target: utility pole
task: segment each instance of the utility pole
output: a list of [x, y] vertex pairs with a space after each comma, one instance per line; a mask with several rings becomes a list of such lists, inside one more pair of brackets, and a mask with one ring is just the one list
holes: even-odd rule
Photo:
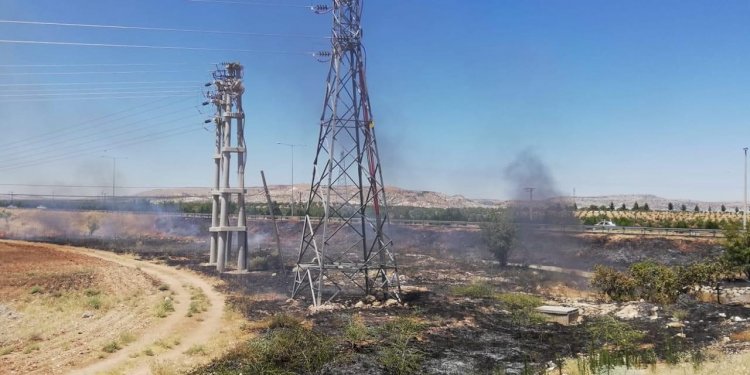
[[527, 187], [523, 189], [529, 193], [529, 220], [533, 222], [533, 207], [532, 209], [533, 203], [533, 191], [536, 189], [533, 187]]
[[279, 266], [281, 274], [285, 276], [285, 272], [282, 252], [280, 238], [277, 224], [274, 212], [273, 202], [269, 191], [267, 187], [265, 176], [263, 171], [261, 170], [261, 174], [263, 185], [264, 190], [269, 210], [274, 229], [274, 235], [278, 254], [279, 258]]
[[291, 198], [290, 202], [291, 210], [291, 217], [295, 217], [295, 204], [296, 206], [294, 190], [295, 189], [294, 182], [294, 147], [304, 147], [304, 144], [292, 144], [280, 142], [275, 142], [279, 145], [287, 146], [291, 148]]
[[117, 160], [120, 159], [128, 159], [125, 157], [103, 156], [100, 157], [102, 158], [111, 159], [113, 164], [112, 175], [112, 201], [113, 205], [114, 205], [116, 194], [116, 176]]
[[744, 152], [744, 198], [743, 221], [743, 230], [747, 231], [747, 213], [748, 209], [747, 198], [747, 157], [748, 147], [743, 148]]
[[[235, 62], [222, 63], [213, 73], [215, 90], [207, 93], [208, 101], [203, 104], [213, 103], [216, 107], [216, 113], [213, 121], [216, 126], [215, 138], [214, 171], [212, 198], [212, 213], [209, 263], [216, 265], [217, 271], [224, 273], [227, 259], [232, 248], [233, 233], [237, 233], [237, 271], [246, 271], [248, 254], [245, 197], [246, 191], [244, 181], [246, 158], [246, 147], [244, 135], [244, 122], [245, 116], [242, 106], [242, 96], [244, 92], [243, 79], [243, 66]], [[232, 154], [237, 154], [237, 163], [236, 188], [230, 187], [230, 167]], [[236, 223], [230, 222], [230, 205], [233, 196], [236, 196], [238, 210]], [[232, 143], [232, 125], [236, 123], [236, 144]]]
[[[294, 273], [293, 298], [307, 288], [311, 291], [313, 305], [324, 304], [346, 289], [358, 288], [366, 294], [372, 294], [379, 298], [394, 298], [400, 300], [400, 284], [397, 265], [392, 249], [393, 244], [384, 227], [388, 222], [388, 213], [381, 167], [375, 135], [375, 128], [366, 81], [365, 62], [361, 25], [363, 0], [332, 0], [333, 21], [331, 42], [332, 49], [323, 110], [320, 119], [320, 130], [313, 167], [313, 175], [306, 207], [301, 243]], [[311, 210], [322, 204], [322, 218], [313, 219]]]

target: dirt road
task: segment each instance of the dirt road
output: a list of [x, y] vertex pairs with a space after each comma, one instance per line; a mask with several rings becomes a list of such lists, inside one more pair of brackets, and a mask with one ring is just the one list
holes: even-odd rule
[[[111, 353], [101, 352], [98, 358], [76, 361], [85, 365], [71, 368], [64, 372], [75, 374], [150, 374], [160, 369], [170, 369], [185, 368], [206, 360], [219, 352], [222, 345], [217, 345], [217, 340], [223, 340], [222, 336], [235, 322], [228, 324], [225, 312], [225, 299], [208, 280], [192, 272], [102, 251], [70, 247], [10, 241], [2, 241], [3, 245], [24, 246], [89, 256], [114, 264], [118, 267], [125, 267], [125, 274], [143, 272], [162, 283], [159, 289], [169, 289], [164, 293], [170, 301], [175, 310], [160, 318], [153, 318], [148, 326], [133, 330], [130, 341], [121, 343], [119, 348]], [[198, 312], [189, 313], [198, 293], [203, 302]], [[94, 340], [104, 332], [92, 332], [90, 339]], [[71, 357], [80, 353], [69, 353]], [[117, 308], [128, 309], [124, 305]]]

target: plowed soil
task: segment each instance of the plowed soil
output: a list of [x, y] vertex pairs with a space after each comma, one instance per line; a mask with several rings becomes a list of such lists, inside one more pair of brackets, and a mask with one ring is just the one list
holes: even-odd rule
[[[148, 374], [160, 367], [188, 366], [207, 361], [221, 349], [219, 332], [232, 325], [225, 320], [224, 299], [206, 280], [191, 272], [100, 251], [60, 246], [0, 240], [0, 374], [59, 374], [66, 373], [87, 374], [110, 373]], [[188, 313], [197, 290], [201, 291], [207, 303], [192, 314]], [[172, 305], [173, 309], [159, 318], [158, 307], [166, 303]]]

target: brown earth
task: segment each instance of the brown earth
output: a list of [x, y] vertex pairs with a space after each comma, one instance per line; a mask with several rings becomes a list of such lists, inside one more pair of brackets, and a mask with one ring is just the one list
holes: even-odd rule
[[[189, 367], [206, 361], [222, 352], [227, 342], [237, 338], [235, 327], [240, 321], [225, 312], [224, 296], [214, 290], [214, 285], [194, 273], [106, 252], [70, 247], [0, 240], [0, 314], [0, 367], [0, 373], [8, 374], [115, 373], [144, 374], [156, 371], [159, 367]], [[192, 315], [188, 313], [198, 294], [203, 294], [205, 302]], [[174, 310], [158, 318], [157, 311], [168, 299]]]

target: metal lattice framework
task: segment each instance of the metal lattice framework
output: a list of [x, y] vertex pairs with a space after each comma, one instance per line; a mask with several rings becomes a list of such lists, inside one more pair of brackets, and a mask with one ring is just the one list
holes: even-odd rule
[[[361, 39], [362, 0], [333, 0], [332, 51], [324, 105], [309, 197], [307, 203], [299, 255], [294, 272], [295, 278], [292, 293], [292, 297], [309, 288], [314, 306], [328, 302], [348, 286], [358, 286], [367, 294], [383, 291], [399, 299], [400, 289], [397, 265], [392, 250], [392, 240], [386, 235], [385, 226], [388, 222], [388, 210], [365, 75], [365, 59]], [[323, 214], [321, 219], [310, 218], [316, 211]]]
[[[216, 126], [215, 153], [213, 157], [215, 166], [213, 188], [211, 194], [213, 198], [209, 264], [215, 264], [218, 272], [224, 272], [232, 245], [233, 233], [237, 233], [237, 250], [238, 254], [237, 271], [247, 270], [247, 239], [244, 178], [246, 158], [246, 148], [244, 134], [244, 113], [242, 108], [243, 80], [243, 66], [235, 62], [223, 64], [213, 72], [215, 90], [207, 93], [207, 96], [216, 107], [216, 113], [213, 121]], [[231, 154], [237, 154], [237, 166], [236, 189], [230, 186]], [[235, 195], [238, 209], [236, 223], [230, 222], [230, 205]], [[233, 122], [236, 126], [236, 145], [232, 145], [232, 134]]]

